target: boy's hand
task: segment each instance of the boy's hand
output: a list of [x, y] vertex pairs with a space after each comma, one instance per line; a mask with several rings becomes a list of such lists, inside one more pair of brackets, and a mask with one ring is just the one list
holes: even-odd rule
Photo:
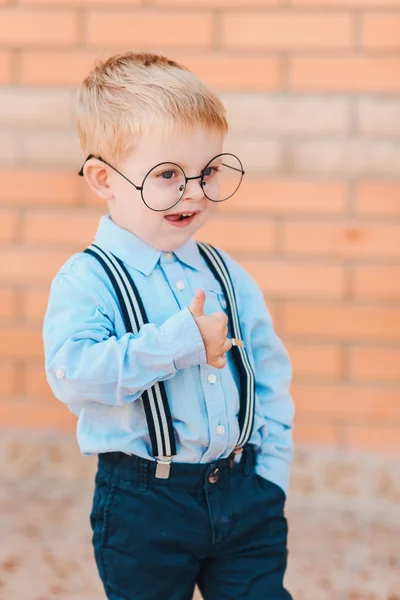
[[228, 330], [227, 326], [228, 318], [224, 312], [217, 312], [207, 315], [204, 312], [204, 305], [206, 298], [204, 290], [198, 288], [190, 306], [189, 304], [189, 309], [195, 320], [201, 334], [206, 349], [207, 363], [212, 366], [220, 369], [226, 365], [226, 357], [224, 353], [230, 350], [232, 346], [232, 341], [227, 338]]

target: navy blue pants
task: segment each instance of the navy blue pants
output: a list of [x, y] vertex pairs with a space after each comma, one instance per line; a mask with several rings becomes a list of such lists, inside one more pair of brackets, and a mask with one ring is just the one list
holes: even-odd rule
[[287, 562], [287, 522], [284, 515], [285, 495], [279, 486], [258, 476], [254, 470], [254, 453], [251, 448], [246, 448], [241, 461], [231, 466], [229, 459], [223, 459], [210, 464], [172, 464], [170, 478], [166, 480], [154, 478], [155, 462], [117, 452], [99, 454], [92, 511], [90, 517], [93, 534], [94, 554], [108, 600], [191, 600], [196, 582], [205, 600], [292, 600], [282, 584]]

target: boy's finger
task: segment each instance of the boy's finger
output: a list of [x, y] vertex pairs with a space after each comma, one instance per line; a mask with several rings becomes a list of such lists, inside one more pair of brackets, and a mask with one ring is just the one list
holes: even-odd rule
[[189, 304], [189, 309], [193, 316], [200, 316], [204, 315], [204, 304], [206, 299], [206, 295], [204, 291], [200, 288], [198, 288], [192, 301], [190, 305]]

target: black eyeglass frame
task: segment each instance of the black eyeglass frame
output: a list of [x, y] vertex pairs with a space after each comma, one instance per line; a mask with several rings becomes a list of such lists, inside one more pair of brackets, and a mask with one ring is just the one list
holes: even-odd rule
[[[199, 176], [187, 177], [183, 169], [177, 163], [169, 162], [161, 162], [151, 168], [145, 176], [141, 186], [138, 186], [112, 165], [108, 162], [100, 157], [89, 153], [77, 175], [81, 176], [85, 175], [83, 171], [84, 166], [89, 159], [94, 158], [106, 164], [120, 175], [127, 181], [137, 190], [141, 192], [141, 197], [145, 205], [151, 210], [158, 212], [163, 212], [170, 209], [180, 202], [185, 192], [188, 181], [193, 180], [200, 179], [200, 186], [202, 187], [204, 195], [212, 202], [222, 202], [233, 196], [239, 188], [245, 174], [241, 160], [235, 155], [231, 153], [220, 153], [211, 159], [204, 168]], [[185, 178], [185, 185], [181, 195], [177, 201], [169, 207], [165, 209], [155, 209], [149, 206], [146, 202], [143, 193], [143, 189], [147, 178], [153, 170], [165, 164], [165, 165], [173, 165], [179, 168], [182, 172]], [[238, 160], [241, 169], [222, 164], [241, 173], [240, 180], [234, 192], [222, 200], [216, 200], [209, 198], [204, 190], [204, 186], [207, 182], [204, 179], [204, 173], [211, 163], [221, 156], [231, 156]]]

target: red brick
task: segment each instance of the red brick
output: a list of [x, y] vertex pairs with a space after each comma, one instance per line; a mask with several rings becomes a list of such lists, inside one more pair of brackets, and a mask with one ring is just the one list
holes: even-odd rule
[[400, 184], [396, 182], [371, 182], [365, 181], [359, 183], [356, 187], [356, 209], [359, 214], [363, 216], [400, 216]]
[[150, 13], [128, 11], [101, 11], [88, 13], [86, 31], [87, 43], [94, 45], [128, 46], [135, 48], [147, 49], [165, 47], [193, 47], [204, 48], [211, 47], [212, 39], [212, 15], [203, 12], [197, 13], [192, 11], [179, 13], [162, 12]]
[[359, 450], [365, 450], [377, 452], [392, 452], [396, 454], [400, 452], [400, 439], [398, 426], [392, 427], [378, 427], [374, 425], [369, 426], [357, 425], [353, 425], [345, 427], [346, 445], [349, 449], [355, 448]]
[[2, 35], [2, 45], [8, 44], [17, 46], [32, 45], [37, 45], [44, 46], [48, 44], [57, 45], [64, 45], [73, 44], [78, 41], [78, 22], [77, 17], [73, 12], [63, 11], [35, 10], [23, 10], [5, 9], [0, 14], [0, 19]]
[[326, 223], [322, 222], [304, 223], [285, 223], [283, 232], [283, 250], [290, 254], [316, 254], [320, 256], [339, 257], [350, 257], [395, 258], [400, 256], [400, 226], [392, 225], [365, 225], [358, 223], [353, 224], [347, 223]]
[[375, 8], [396, 7], [400, 7], [400, 0], [289, 0], [289, 4], [293, 6], [300, 7], [334, 8], [339, 7], [348, 9], [351, 8], [361, 8], [370, 7]]
[[[283, 5], [283, 0], [191, 0], [190, 5], [192, 7], [204, 8], [206, 7], [219, 9], [226, 8], [234, 8], [232, 7], [243, 8], [259, 7], [263, 8]], [[153, 5], [165, 8], [172, 7], [180, 7], [185, 8], [189, 5], [187, 0], [153, 0]]]
[[0, 319], [8, 319], [16, 316], [17, 313], [16, 308], [17, 308], [16, 301], [16, 293], [12, 289], [6, 288], [0, 288]]
[[400, 91], [400, 57], [342, 56], [331, 57], [327, 56], [296, 56], [289, 60], [289, 90], [303, 92], [327, 92], [348, 92], [395, 93]]
[[337, 380], [340, 379], [343, 373], [343, 351], [339, 346], [290, 342], [285, 342], [285, 346], [290, 356], [292, 362], [294, 375], [295, 378], [301, 378]]
[[0, 242], [11, 242], [16, 240], [17, 235], [17, 231], [19, 220], [19, 214], [15, 211], [11, 209], [0, 209]]
[[284, 335], [302, 336], [309, 340], [375, 340], [400, 341], [400, 308], [388, 306], [342, 305], [327, 303], [322, 304], [316, 303], [286, 303], [281, 309]]
[[362, 43], [367, 50], [400, 50], [400, 16], [395, 14], [388, 14], [371, 13], [362, 16]]
[[47, 4], [47, 6], [68, 7], [80, 6], [87, 7], [93, 7], [102, 6], [111, 7], [126, 6], [139, 6], [142, 4], [142, 0], [19, 0], [21, 4], [30, 5], [40, 5], [42, 6]]
[[396, 265], [356, 265], [354, 268], [354, 293], [357, 298], [362, 299], [389, 301], [397, 303], [400, 299], [400, 267]]
[[12, 82], [12, 56], [10, 52], [2, 50], [0, 53], [0, 84], [7, 84]]
[[284, 50], [293, 49], [317, 49], [342, 50], [352, 47], [353, 25], [350, 16], [346, 14], [305, 13], [285, 12], [280, 13], [254, 12], [238, 12], [225, 14], [222, 19], [222, 42], [225, 46], [237, 48], [263, 48]]
[[313, 264], [303, 262], [289, 263], [276, 260], [270, 261], [262, 260], [240, 260], [244, 267], [254, 276], [267, 297], [288, 298], [339, 298], [343, 296], [345, 283], [344, 278], [344, 271], [342, 265], [320, 264]]
[[380, 347], [360, 346], [352, 348], [350, 354], [349, 366], [350, 378], [362, 381], [396, 381], [400, 382], [400, 348], [392, 347]]
[[347, 197], [347, 186], [343, 183], [326, 181], [322, 182], [302, 180], [254, 179], [245, 175], [243, 182], [237, 193], [227, 201], [217, 206], [217, 212], [224, 213], [243, 213], [247, 215], [252, 213], [261, 214], [286, 215], [306, 215], [310, 214], [319, 215], [340, 215], [346, 211]]
[[196, 239], [203, 240], [215, 245], [219, 245], [229, 252], [234, 251], [246, 253], [252, 253], [271, 254], [276, 248], [276, 229], [273, 223], [264, 219], [260, 221], [240, 219], [221, 219], [213, 218], [206, 223], [195, 235]]
[[26, 358], [28, 359], [42, 357], [43, 353], [42, 333], [40, 329], [25, 328], [21, 326], [17, 327], [3, 327], [0, 339], [0, 358]]
[[42, 405], [35, 403], [10, 401], [0, 404], [0, 424], [2, 428], [7, 429], [19, 428], [30, 430], [73, 431], [76, 426], [77, 418], [63, 405], [54, 400], [54, 406]]
[[48, 289], [36, 289], [34, 288], [25, 290], [22, 297], [22, 313], [25, 319], [32, 321], [38, 321], [42, 322], [47, 308], [49, 291]]
[[[16, 387], [17, 371], [15, 365], [5, 363], [7, 364], [0, 364], [0, 393], [2, 397], [6, 396], [10, 396], [15, 393]], [[1, 401], [0, 404], [1, 407]]]
[[69, 245], [75, 247], [91, 242], [96, 232], [100, 215], [93, 212], [83, 211], [79, 212], [49, 211], [35, 211], [28, 214], [23, 232], [23, 238], [28, 242], [34, 244], [46, 245], [50, 244], [55, 245]]
[[346, 420], [350, 422], [356, 422], [360, 418], [372, 420], [376, 422], [388, 420], [400, 421], [400, 388], [373, 387], [369, 385], [323, 384], [311, 384], [295, 383], [293, 387], [293, 394], [296, 404], [296, 412], [304, 421], [305, 415], [321, 415], [325, 419]]
[[322, 421], [315, 423], [300, 422], [296, 421], [294, 425], [293, 436], [295, 444], [310, 445], [315, 445], [325, 447], [339, 447], [341, 439], [341, 429], [336, 425], [328, 424]]
[[55, 276], [58, 270], [71, 255], [71, 249], [50, 251], [21, 247], [20, 248], [5, 250], [0, 250], [0, 281], [14, 282], [21, 283], [34, 282], [49, 283], [51, 279]]
[[44, 364], [36, 364], [34, 363], [26, 365], [24, 375], [24, 394], [30, 398], [37, 398], [41, 400], [51, 399], [52, 403], [56, 401], [50, 387], [47, 382]]
[[5, 203], [20, 204], [24, 206], [32, 204], [43, 205], [73, 205], [78, 203], [78, 176], [74, 173], [32, 171], [13, 169], [1, 171], [0, 204]]

